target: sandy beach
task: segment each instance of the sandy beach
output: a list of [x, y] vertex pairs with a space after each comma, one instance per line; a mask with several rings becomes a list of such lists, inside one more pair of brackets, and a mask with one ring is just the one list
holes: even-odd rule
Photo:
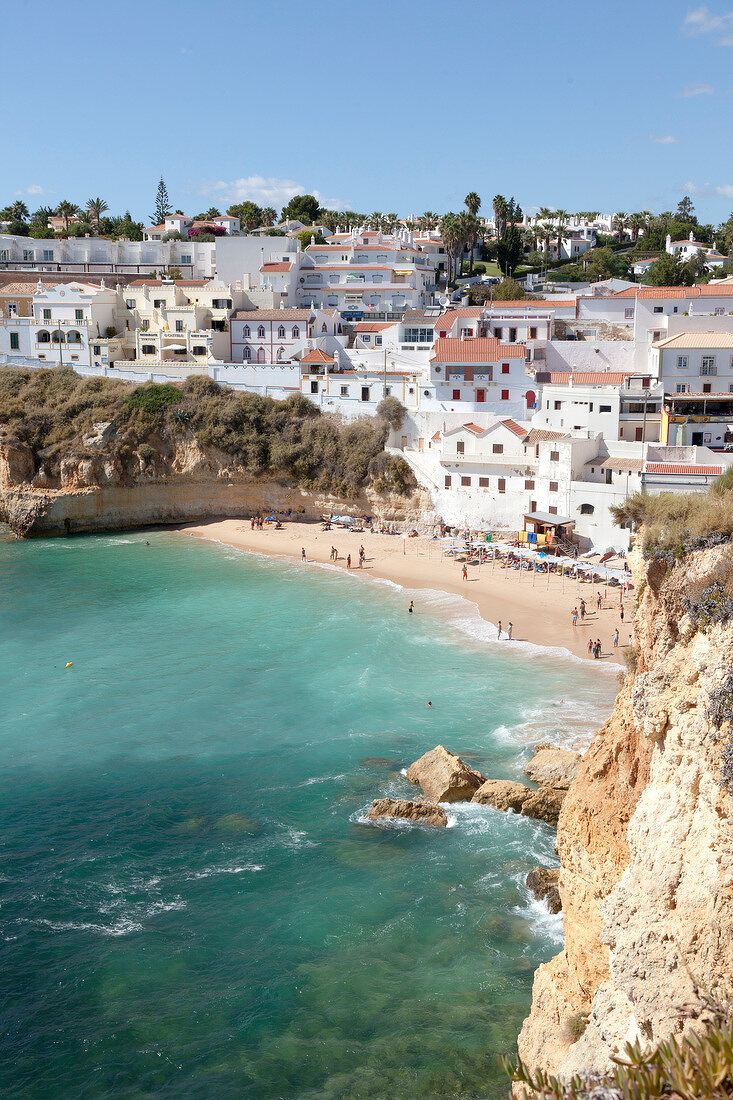
[[[187, 535], [299, 562], [305, 548], [307, 563], [329, 564], [332, 545], [338, 550], [337, 566], [347, 570], [347, 555], [351, 555], [352, 571], [367, 577], [387, 579], [411, 591], [417, 613], [420, 609], [419, 589], [454, 593], [475, 603], [483, 619], [506, 629], [508, 622], [513, 623], [513, 640], [566, 649], [579, 657], [594, 660], [588, 651], [588, 639], [601, 639], [603, 662], [622, 660], [622, 646], [629, 644], [635, 599], [633, 592], [624, 598], [624, 622], [619, 616], [619, 588], [607, 588], [551, 574], [532, 574], [526, 571], [505, 570], [498, 564], [468, 565], [468, 580], [462, 580], [462, 563], [441, 555], [441, 544], [435, 540], [349, 531], [336, 528], [323, 532], [319, 523], [287, 521], [279, 531], [271, 525], [263, 529], [252, 529], [248, 519], [225, 519], [177, 528]], [[585, 622], [572, 626], [572, 608], [579, 607], [581, 598], [585, 599], [587, 610]], [[359, 548], [364, 545], [366, 559], [363, 569], [359, 569]], [[619, 650], [614, 651], [612, 643], [615, 628], [620, 632]], [[599, 590], [602, 597], [601, 610], [597, 610], [596, 601]]]

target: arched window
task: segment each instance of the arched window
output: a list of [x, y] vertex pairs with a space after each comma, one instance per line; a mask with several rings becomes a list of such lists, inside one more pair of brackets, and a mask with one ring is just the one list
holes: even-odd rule
[[80, 333], [76, 330], [70, 330], [67, 335], [67, 344], [81, 344], [81, 338]]
[[590, 515], [594, 514], [594, 506], [588, 503], [580, 504], [580, 514], [585, 515]]
[[37, 339], [37, 343], [50, 343], [50, 333], [46, 330], [40, 330], [37, 334], [36, 341]]
[[278, 338], [283, 339], [285, 338], [285, 329], [283, 325], [280, 325], [278, 329]]
[[258, 338], [263, 339], [265, 338], [265, 329], [263, 325], [258, 326]]
[[285, 352], [283, 347], [279, 347], [277, 353], [277, 361], [282, 362], [285, 356]]
[[249, 338], [251, 334], [249, 325], [245, 325], [243, 330], [243, 334], [244, 338]]
[[54, 330], [51, 337], [53, 343], [60, 344], [64, 342], [64, 333], [60, 330]]
[[244, 346], [243, 357], [246, 362], [247, 361], [251, 360], [251, 350], [249, 346]]
[[263, 348], [259, 348], [257, 354], [257, 363], [265, 363], [265, 352]]
[[296, 326], [293, 326], [292, 333], [293, 340], [299, 338], [299, 328], [296, 324]]
[[322, 325], [322, 333], [327, 333], [327, 326], [325, 322]]

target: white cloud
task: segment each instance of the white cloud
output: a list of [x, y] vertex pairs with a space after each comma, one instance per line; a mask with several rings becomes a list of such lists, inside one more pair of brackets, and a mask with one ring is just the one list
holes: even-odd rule
[[327, 209], [351, 209], [352, 205], [350, 200], [327, 197], [316, 189], [308, 190], [305, 185], [297, 181], [272, 177], [251, 176], [230, 181], [221, 180], [205, 184], [202, 188], [202, 194], [217, 197], [221, 200], [231, 203], [249, 200], [261, 206], [273, 206], [279, 212], [281, 207], [286, 205], [296, 194], [312, 194], [318, 201], [321, 206]]
[[653, 142], [662, 145], [668, 145], [678, 143], [678, 138], [671, 135], [664, 135], [656, 136], [652, 135], [649, 139]]
[[716, 15], [712, 13], [706, 5], [701, 5], [700, 7], [689, 11], [683, 25], [689, 35], [723, 35], [718, 40], [718, 45], [733, 46], [733, 19], [733, 10]]
[[686, 98], [690, 98], [705, 95], [710, 95], [714, 94], [714, 89], [712, 85], [706, 84], [685, 87], [682, 94]]
[[718, 185], [715, 190], [718, 195], [728, 198], [733, 198], [733, 184]]
[[25, 195], [34, 196], [39, 196], [49, 193], [40, 185], [36, 184], [32, 184], [24, 189], [15, 192], [17, 196]]

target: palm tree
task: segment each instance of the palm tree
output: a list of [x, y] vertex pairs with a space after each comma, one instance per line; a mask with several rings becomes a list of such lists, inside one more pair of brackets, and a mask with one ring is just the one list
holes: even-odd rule
[[469, 274], [472, 274], [473, 268], [473, 252], [480, 234], [480, 223], [475, 215], [469, 212], [462, 212], [457, 215], [457, 220], [461, 237], [461, 252], [468, 249], [469, 255]]
[[624, 231], [626, 227], [628, 215], [624, 212], [619, 212], [614, 215], [612, 225], [619, 231], [619, 243], [623, 242]]
[[365, 220], [365, 224], [369, 229], [378, 230], [380, 227], [382, 222], [383, 216], [382, 212], [376, 211], [370, 214]]
[[398, 217], [396, 213], [388, 213], [383, 220], [383, 226], [387, 232], [393, 232], [397, 226], [399, 221]]
[[568, 215], [566, 211], [562, 209], [555, 211], [554, 216], [557, 222], [557, 257], [558, 261], [561, 259], [562, 243], [564, 231], [565, 232]]
[[86, 206], [86, 212], [93, 224], [95, 224], [98, 232], [101, 232], [101, 217], [109, 208], [107, 203], [99, 197], [88, 199]]
[[475, 191], [471, 191], [466, 196], [464, 200], [464, 204], [467, 208], [469, 213], [475, 218], [481, 205], [481, 200], [479, 196]]
[[9, 212], [13, 220], [24, 221], [29, 217], [29, 213], [27, 205], [22, 200], [16, 200], [9, 208]]
[[548, 221], [543, 223], [538, 227], [544, 244], [545, 257], [548, 262], [551, 258], [550, 245], [553, 232], [553, 226], [552, 222]]
[[455, 262], [462, 249], [462, 238], [461, 229], [457, 217], [452, 211], [441, 217], [441, 237], [449, 260], [448, 275], [448, 282], [452, 281], [455, 273]]
[[498, 194], [493, 198], [493, 207], [495, 219], [496, 233], [497, 240], [502, 235], [506, 227], [506, 223], [508, 211], [508, 205], [506, 200], [502, 195]]
[[48, 227], [48, 223], [49, 217], [53, 215], [53, 209], [47, 206], [41, 206], [33, 213], [32, 218], [33, 222], [44, 228]]
[[67, 232], [70, 219], [79, 213], [79, 207], [75, 204], [68, 200], [62, 200], [56, 208], [56, 215], [62, 218], [64, 222], [64, 227]]
[[439, 220], [438, 216], [435, 212], [429, 211], [425, 211], [418, 219], [418, 224], [421, 229], [430, 231], [435, 228]]

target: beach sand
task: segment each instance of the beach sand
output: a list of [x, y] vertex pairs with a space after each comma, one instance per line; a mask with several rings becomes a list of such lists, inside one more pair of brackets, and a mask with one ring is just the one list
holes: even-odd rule
[[[226, 519], [182, 526], [177, 529], [187, 535], [294, 561], [301, 561], [301, 548], [305, 548], [307, 563], [329, 564], [330, 547], [336, 546], [339, 556], [336, 566], [346, 569], [346, 557], [350, 553], [353, 573], [388, 580], [407, 588], [405, 604], [414, 598], [416, 614], [420, 609], [419, 589], [455, 594], [475, 603], [482, 618], [491, 623], [513, 624], [513, 640], [566, 649], [579, 657], [594, 660], [587, 650], [589, 638], [601, 640], [603, 661], [621, 661], [624, 645], [629, 645], [635, 598], [633, 592], [624, 597], [624, 623], [619, 619], [620, 590], [556, 576], [501, 568], [499, 564], [468, 565], [468, 580], [462, 581], [462, 563], [441, 555], [441, 544], [436, 540], [355, 532], [337, 528], [323, 532], [319, 523], [287, 521], [279, 531], [271, 525], [261, 530], [251, 529], [249, 519]], [[585, 598], [587, 610], [585, 622], [572, 627], [571, 612]], [[365, 547], [366, 561], [363, 570], [358, 567], [360, 544]], [[619, 650], [612, 649], [613, 632], [618, 626], [620, 634]], [[598, 590], [603, 598], [601, 610], [595, 609]]]

